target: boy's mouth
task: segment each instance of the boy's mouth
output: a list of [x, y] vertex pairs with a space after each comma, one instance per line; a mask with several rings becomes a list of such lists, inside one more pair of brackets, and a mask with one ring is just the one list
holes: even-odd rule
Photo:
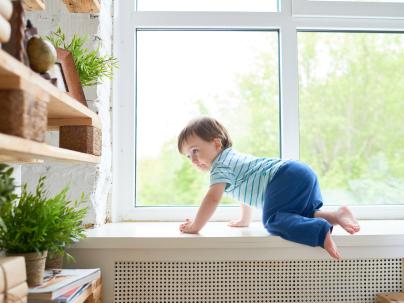
[[198, 169], [202, 170], [206, 170], [207, 168], [208, 167], [204, 164], [198, 164], [196, 165]]

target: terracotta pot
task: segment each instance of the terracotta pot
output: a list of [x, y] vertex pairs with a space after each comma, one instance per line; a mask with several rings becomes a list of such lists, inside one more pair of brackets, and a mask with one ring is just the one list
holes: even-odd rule
[[46, 262], [45, 269], [59, 269], [63, 268], [64, 255], [51, 255], [49, 254], [46, 259]]
[[47, 255], [47, 251], [44, 251], [40, 253], [35, 252], [31, 253], [5, 253], [9, 256], [22, 256], [25, 258], [25, 262], [27, 275], [27, 282], [29, 287], [32, 287], [40, 285], [43, 283], [44, 272], [45, 268], [45, 263]]

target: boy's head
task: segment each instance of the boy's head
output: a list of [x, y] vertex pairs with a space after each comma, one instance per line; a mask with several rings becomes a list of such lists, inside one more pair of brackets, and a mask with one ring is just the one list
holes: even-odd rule
[[217, 120], [207, 117], [203, 117], [191, 121], [181, 132], [178, 138], [178, 149], [180, 153], [186, 155], [196, 167], [204, 171], [209, 170], [214, 159], [221, 150], [233, 146], [227, 131]]
[[215, 119], [208, 117], [202, 117], [190, 121], [184, 129], [180, 132], [178, 139], [178, 149], [180, 153], [182, 153], [182, 149], [185, 142], [192, 136], [197, 136], [203, 140], [211, 143], [214, 139], [219, 139], [221, 143], [222, 149], [225, 149], [232, 146], [232, 142], [225, 127], [222, 125]]

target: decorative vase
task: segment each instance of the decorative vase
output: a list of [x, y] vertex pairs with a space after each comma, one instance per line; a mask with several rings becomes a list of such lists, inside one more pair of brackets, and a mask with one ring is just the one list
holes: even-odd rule
[[48, 254], [46, 261], [45, 269], [59, 269], [63, 268], [64, 255], [58, 255]]
[[9, 256], [23, 256], [25, 259], [25, 263], [27, 275], [27, 282], [29, 287], [37, 286], [42, 284], [44, 275], [45, 265], [47, 254], [47, 250], [39, 253], [35, 252], [31, 253], [5, 253]]

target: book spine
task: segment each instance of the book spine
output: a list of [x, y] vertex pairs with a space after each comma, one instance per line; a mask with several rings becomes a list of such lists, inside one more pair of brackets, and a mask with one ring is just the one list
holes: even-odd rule
[[10, 0], [0, 0], [0, 15], [4, 17], [7, 21], [8, 20], [11, 18], [12, 12], [12, 5]]
[[0, 43], [4, 43], [8, 41], [10, 39], [11, 31], [11, 27], [7, 20], [3, 17], [0, 14]]

